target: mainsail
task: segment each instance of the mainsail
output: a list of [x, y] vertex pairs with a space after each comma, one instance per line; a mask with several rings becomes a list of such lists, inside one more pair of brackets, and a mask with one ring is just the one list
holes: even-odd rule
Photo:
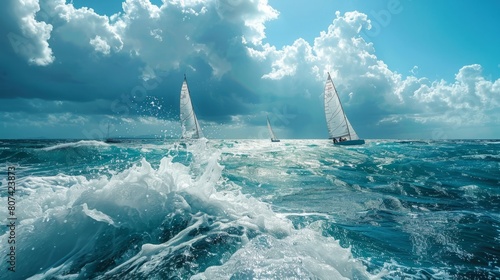
[[345, 138], [348, 140], [355, 140], [359, 139], [359, 138], [349, 121], [345, 114], [337, 92], [329, 73], [326, 83], [324, 93], [324, 105], [326, 120], [330, 138], [338, 138], [340, 137]]
[[186, 77], [184, 75], [184, 80], [182, 85], [180, 97], [180, 116], [182, 131], [182, 139], [195, 139], [202, 138], [203, 136], [199, 123], [194, 112], [192, 104]]
[[271, 137], [271, 141], [276, 142], [280, 141], [276, 138], [276, 137], [272, 129], [268, 116], [267, 117], [267, 124], [269, 132]]

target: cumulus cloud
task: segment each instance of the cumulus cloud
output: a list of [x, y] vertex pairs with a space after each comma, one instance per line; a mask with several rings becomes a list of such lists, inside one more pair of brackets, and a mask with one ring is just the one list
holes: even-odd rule
[[243, 42], [249, 42], [253, 44], [260, 44], [265, 37], [265, 22], [278, 18], [279, 13], [269, 5], [267, 0], [248, 1], [240, 0], [220, 0], [216, 2], [216, 9], [219, 16], [223, 19], [225, 19], [237, 25], [242, 25], [248, 28], [242, 31], [242, 36]]
[[[292, 46], [286, 46], [281, 50], [277, 51], [268, 45], [263, 46], [267, 49], [263, 51], [268, 55], [273, 52], [272, 56], [276, 59], [272, 63], [273, 68], [272, 72], [264, 75], [261, 77], [275, 80], [279, 80], [286, 76], [293, 76], [301, 74], [297, 71], [310, 69], [312, 73], [317, 70], [316, 64], [319, 58], [313, 54], [313, 48], [303, 39], [297, 39]], [[251, 54], [256, 52], [251, 50]]]
[[99, 36], [97, 34], [95, 38], [90, 40], [90, 44], [94, 47], [97, 52], [100, 52], [106, 55], [109, 55], [110, 53], [110, 47], [105, 40], [104, 40]]
[[392, 70], [376, 55], [375, 45], [364, 40], [362, 35], [373, 26], [367, 15], [356, 11], [344, 13], [337, 12], [329, 25], [311, 43], [299, 37], [290, 45], [278, 48], [266, 42], [265, 23], [279, 18], [279, 12], [271, 7], [266, 0], [245, 1], [241, 0], [181, 0], [163, 1], [158, 7], [147, 0], [127, 0], [122, 3], [122, 10], [111, 16], [101, 15], [90, 8], [77, 8], [63, 0], [46, 1], [30, 0], [23, 1], [7, 0], [0, 14], [6, 24], [0, 25], [0, 31], [10, 40], [0, 43], [0, 58], [6, 69], [0, 75], [0, 110], [5, 118], [22, 115], [31, 116], [41, 124], [49, 119], [52, 125], [58, 120], [87, 128], [100, 119], [108, 121], [114, 118], [131, 127], [159, 127], [163, 124], [177, 127], [179, 92], [184, 72], [188, 74], [194, 106], [203, 125], [214, 127], [223, 134], [225, 126], [231, 135], [259, 136], [260, 127], [265, 125], [265, 115], [269, 114], [276, 130], [290, 137], [326, 137], [322, 95], [326, 72], [330, 72], [352, 123], [362, 137], [380, 137], [380, 130], [390, 131], [393, 137], [400, 137], [404, 127], [453, 124], [457, 127], [481, 124], [497, 125], [499, 118], [500, 81], [485, 78], [480, 65], [467, 65], [459, 69], [453, 81], [433, 80], [418, 76], [417, 65], [407, 76]]
[[[451, 121], [461, 125], [472, 125], [487, 122], [498, 123], [498, 116], [494, 111], [498, 113], [498, 109], [500, 104], [500, 79], [493, 81], [487, 80], [482, 74], [482, 69], [480, 65], [475, 64], [462, 67], [455, 76], [455, 81], [450, 83], [443, 80], [434, 82], [430, 84], [421, 83], [418, 89], [413, 91], [404, 89], [401, 91], [406, 91], [405, 96], [405, 100], [407, 104], [415, 103], [419, 105], [423, 114], [432, 115], [433, 119], [438, 119], [444, 122]], [[452, 116], [458, 116], [454, 119]]]
[[7, 35], [12, 47], [16, 53], [27, 59], [29, 63], [41, 66], [47, 65], [53, 62], [54, 60], [53, 54], [48, 42], [52, 30], [52, 26], [42, 21], [37, 21], [35, 18], [35, 14], [41, 9], [37, 0], [27, 0], [18, 5], [9, 1], [11, 3], [4, 3], [8, 11], [13, 14], [5, 17], [9, 18], [12, 17], [15, 24]]
[[414, 67], [412, 75], [406, 76], [393, 71], [381, 60], [377, 58], [374, 46], [362, 38], [362, 30], [371, 28], [370, 21], [366, 15], [358, 12], [348, 12], [343, 15], [337, 12], [336, 17], [326, 31], [321, 32], [312, 45], [300, 38], [291, 45], [278, 50], [273, 46], [263, 44], [258, 47], [248, 47], [249, 55], [268, 64], [271, 71], [263, 75], [263, 79], [281, 80], [286, 82], [285, 78], [289, 76], [299, 80], [307, 80], [323, 83], [327, 72], [331, 73], [350, 117], [355, 125], [367, 127], [372, 126], [384, 127], [389, 125], [393, 126], [403, 122], [417, 124], [429, 123], [445, 125], [453, 123], [455, 127], [481, 124], [498, 125], [499, 119], [498, 107], [500, 95], [499, 89], [500, 79], [492, 81], [485, 78], [480, 65], [466, 65], [459, 70], [455, 77], [455, 81], [449, 82], [444, 80], [432, 81], [424, 77], [417, 77], [415, 72], [418, 67]]
[[123, 46], [123, 42], [119, 33], [119, 24], [113, 23], [109, 17], [97, 14], [94, 10], [85, 7], [77, 9], [71, 4], [67, 4], [64, 0], [55, 0], [53, 1], [45, 1], [41, 2], [42, 11], [46, 21], [49, 21], [54, 27], [54, 36], [57, 36], [57, 39], [69, 44], [75, 48], [88, 48], [92, 46], [96, 47], [96, 51], [102, 51], [103, 46], [108, 53], [111, 50], [117, 52], [121, 50]]
[[[245, 64], [243, 40], [258, 42], [263, 37], [264, 22], [275, 16], [265, 0], [252, 2], [244, 1], [168, 1], [157, 7], [147, 0], [124, 0], [122, 11], [110, 16], [100, 15], [90, 8], [77, 8], [63, 0], [45, 1], [22, 1], [8, 0], [0, 15], [7, 24], [0, 26], [1, 33], [8, 34], [9, 42], [0, 41], [0, 58], [6, 69], [0, 77], [1, 110], [10, 116], [14, 114], [43, 121], [51, 116], [60, 116], [61, 122], [67, 119], [63, 112], [74, 112], [85, 115], [98, 115], [105, 120], [107, 115], [117, 115], [123, 120], [135, 119], [136, 124], [145, 122], [137, 116], [147, 115], [156, 110], [148, 101], [152, 97], [159, 96], [163, 104], [162, 112], [152, 114], [157, 118], [175, 119], [178, 112], [178, 98], [183, 72], [193, 77], [192, 89], [196, 92], [208, 94], [195, 97], [194, 102], [199, 111], [199, 115], [208, 119], [229, 119], [232, 114], [248, 112], [245, 103], [255, 103], [255, 94], [227, 74], [233, 69], [233, 64]], [[200, 106], [203, 102], [212, 106]], [[32, 68], [26, 61], [37, 66]], [[34, 123], [24, 122], [28, 127]], [[243, 57], [236, 62], [234, 57]], [[246, 10], [242, 6], [251, 8]]]

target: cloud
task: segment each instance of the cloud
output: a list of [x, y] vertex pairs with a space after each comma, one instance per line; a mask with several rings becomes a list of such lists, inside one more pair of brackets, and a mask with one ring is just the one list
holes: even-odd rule
[[[110, 16], [100, 15], [90, 8], [77, 8], [63, 0], [18, 2], [10, 0], [0, 14], [10, 24], [0, 27], [3, 34], [9, 34], [30, 47], [23, 49], [18, 45], [0, 43], [0, 54], [6, 70], [0, 76], [0, 97], [2, 101], [0, 108], [5, 113], [35, 120], [40, 124], [51, 116], [61, 116], [61, 122], [65, 121], [64, 113], [71, 112], [85, 116], [98, 116], [103, 119], [110, 115], [117, 115], [124, 120], [132, 118], [138, 124], [145, 122], [139, 117], [145, 114], [160, 118], [176, 119], [178, 112], [178, 97], [183, 73], [188, 72], [194, 96], [195, 107], [199, 108], [199, 115], [213, 121], [229, 120], [232, 114], [248, 113], [247, 103], [257, 102], [256, 94], [247, 88], [244, 82], [228, 75], [234, 65], [248, 65], [243, 41], [257, 42], [263, 38], [264, 22], [276, 16], [265, 1], [180, 1], [166, 2], [161, 6], [156, 6], [145, 0], [128, 0], [123, 3], [123, 11]], [[162, 113], [148, 102], [155, 98], [163, 104]], [[30, 18], [29, 25], [22, 22], [24, 17]], [[25, 121], [28, 128], [36, 123]], [[36, 62], [34, 67], [25, 61]], [[243, 57], [235, 62], [234, 57]]]
[[412, 92], [407, 90], [406, 103], [415, 102], [420, 105], [422, 113], [430, 115], [431, 119], [435, 119], [445, 123], [453, 123], [457, 125], [476, 125], [484, 123], [498, 124], [498, 116], [500, 101], [500, 79], [493, 81], [488, 80], [482, 76], [482, 66], [475, 64], [462, 67], [456, 75], [454, 83], [449, 83], [443, 80], [434, 82], [430, 85], [422, 84], [419, 89]]
[[[81, 48], [86, 49], [95, 46], [95, 40], [99, 41], [99, 46], [106, 45], [115, 52], [119, 52], [123, 47], [122, 37], [119, 33], [120, 24], [113, 22], [108, 16], [96, 14], [93, 10], [85, 7], [77, 9], [71, 4], [66, 4], [64, 0], [55, 0], [53, 1], [43, 1], [41, 5], [43, 13], [41, 17], [52, 24], [54, 26], [53, 35], [58, 40], [70, 45], [73, 48]], [[55, 41], [50, 43], [58, 44]]]
[[48, 42], [52, 30], [52, 26], [42, 21], [38, 21], [35, 19], [35, 15], [40, 9], [40, 7], [37, 0], [27, 0], [22, 2], [22, 5], [17, 5], [11, 1], [4, 2], [4, 11], [8, 11], [9, 15], [4, 12], [2, 16], [5, 16], [6, 21], [10, 23], [11, 30], [7, 33], [7, 37], [14, 51], [25, 59], [31, 64], [42, 66], [48, 65], [54, 61], [53, 54]]
[[[371, 27], [370, 21], [365, 14], [357, 12], [348, 12], [343, 15], [337, 12], [336, 17], [326, 31], [320, 33], [312, 45], [302, 39], [298, 39], [290, 46], [285, 46], [279, 50], [272, 46], [264, 44], [259, 47], [249, 48], [249, 55], [268, 64], [271, 71], [263, 75], [264, 79], [278, 80], [282, 83], [289, 83], [286, 77], [293, 77], [294, 83], [324, 83], [326, 72], [330, 72], [340, 94], [347, 112], [355, 127], [362, 127], [364, 131], [374, 131], [368, 134], [376, 135], [374, 127], [380, 131], [404, 123], [413, 127], [418, 127], [424, 124], [446, 125], [453, 123], [457, 131], [461, 126], [484, 125], [497, 126], [499, 122], [499, 91], [500, 79], [492, 81], [483, 77], [481, 66], [476, 64], [463, 66], [455, 76], [455, 81], [432, 81], [424, 77], [417, 77], [414, 72], [409, 77], [392, 71], [382, 60], [378, 59], [372, 43], [366, 42], [361, 35], [363, 30]], [[304, 103], [300, 96], [297, 102]]]
[[[297, 71], [309, 69], [313, 71], [316, 70], [315, 63], [318, 62], [318, 58], [314, 56], [312, 47], [303, 39], [297, 39], [292, 46], [286, 46], [281, 50], [277, 51], [268, 45], [263, 46], [267, 49], [263, 52], [268, 55], [272, 52], [275, 53], [271, 55], [276, 58], [272, 63], [273, 71], [262, 76], [265, 79], [279, 80], [286, 76], [293, 76], [301, 74]], [[262, 56], [262, 54], [256, 56], [254, 50], [250, 50], [250, 53], [257, 57]]]
[[221, 0], [216, 2], [216, 9], [219, 16], [223, 19], [237, 25], [243, 25], [247, 29], [243, 29], [242, 36], [243, 42], [249, 42], [253, 44], [260, 44], [265, 37], [265, 22], [278, 18], [279, 12], [269, 6], [267, 0], [250, 1], [238, 0]]
[[[153, 5], [147, 0], [128, 0], [123, 3], [123, 11], [109, 17], [95, 13], [92, 9], [83, 7], [78, 9], [62, 0], [44, 1], [38, 7], [38, 1], [32, 0], [33, 7], [24, 12], [30, 16], [35, 26], [47, 27], [43, 31], [38, 33], [46, 48], [53, 51], [53, 55], [42, 60], [31, 55], [30, 59], [53, 67], [42, 70], [19, 66], [11, 72], [17, 76], [21, 76], [20, 72], [33, 73], [43, 71], [46, 76], [40, 79], [56, 79], [58, 89], [52, 88], [48, 91], [58, 93], [38, 92], [35, 97], [44, 98], [53, 98], [57, 95], [66, 100], [71, 100], [89, 96], [89, 92], [107, 96], [116, 96], [116, 92], [132, 87], [141, 82], [140, 68], [148, 67], [157, 71], [183, 71], [187, 68], [198, 70], [208, 66], [213, 77], [220, 78], [232, 68], [231, 58], [244, 52], [243, 40], [257, 42], [263, 38], [264, 22], [275, 17], [277, 13], [264, 0], [251, 2], [245, 1], [182, 1], [166, 2], [160, 7]], [[13, 11], [24, 6], [21, 2], [9, 0], [10, 7]], [[76, 84], [81, 84], [81, 94], [70, 94], [70, 88]], [[109, 89], [108, 84], [118, 85], [117, 73], [122, 74], [120, 89]], [[30, 97], [35, 90], [29, 87], [21, 96]], [[20, 33], [16, 35], [24, 40], [30, 39], [27, 35]], [[112, 79], [103, 83], [103, 76]], [[43, 49], [41, 45], [36, 51], [42, 53]], [[3, 14], [7, 15], [11, 13], [7, 8]], [[10, 81], [11, 86], [21, 81]], [[20, 15], [11, 20], [18, 21]], [[22, 23], [17, 23], [19, 28], [23, 27]], [[100, 57], [95, 54], [103, 54], [105, 58]], [[64, 82], [70, 83], [65, 87]], [[15, 22], [11, 29], [15, 29]]]
[[337, 14], [312, 43], [298, 37], [292, 44], [279, 49], [266, 42], [265, 23], [279, 18], [279, 12], [271, 7], [266, 0], [245, 1], [241, 0], [206, 0], [163, 1], [159, 7], [148, 0], [127, 0], [122, 3], [122, 10], [110, 16], [100, 15], [90, 8], [77, 8], [63, 0], [45, 1], [30, 0], [22, 1], [8, 0], [0, 13], [5, 23], [0, 26], [1, 35], [9, 39], [0, 42], [0, 60], [5, 70], [0, 74], [0, 111], [4, 126], [16, 117], [23, 118], [22, 124], [29, 128], [45, 123], [55, 126], [57, 121], [72, 125], [71, 134], [85, 135], [84, 131], [102, 131], [103, 124], [112, 121], [124, 127], [141, 128], [140, 134], [147, 134], [147, 128], [178, 133], [179, 94], [183, 73], [187, 74], [195, 109], [203, 125], [215, 129], [213, 133], [204, 129], [206, 135], [216, 138], [218, 133], [244, 137], [259, 137], [265, 124], [265, 115], [269, 113], [274, 129], [288, 137], [326, 138], [326, 126], [323, 111], [322, 93], [327, 72], [331, 73], [351, 122], [362, 137], [405, 137], [414, 126], [418, 128], [448, 126], [452, 123], [459, 130], [461, 126], [498, 125], [500, 80], [483, 77], [481, 65], [467, 65], [459, 69], [453, 81], [437, 80], [417, 76], [417, 66], [406, 76], [392, 70], [377, 56], [374, 45], [363, 39], [363, 32], [370, 29], [372, 25], [367, 15], [356, 11]]
[[104, 54], [105, 55], [109, 55], [110, 53], [110, 47], [107, 42], [100, 37], [97, 34], [95, 38], [90, 40], [90, 44], [94, 47], [97, 52], [100, 52]]

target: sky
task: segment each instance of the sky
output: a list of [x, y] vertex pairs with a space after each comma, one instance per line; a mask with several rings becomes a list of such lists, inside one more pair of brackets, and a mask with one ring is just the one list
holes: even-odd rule
[[109, 125], [111, 137], [180, 137], [179, 108], [180, 90], [185, 73], [188, 80], [193, 105], [206, 138], [269, 138], [266, 126], [267, 114], [278, 138], [328, 138], [322, 96], [327, 73], [331, 74], [349, 119], [359, 136], [366, 139], [500, 139], [500, 38], [498, 34], [500, 2], [496, 1], [473, 1], [351, 0], [142, 0], [111, 1], [89, 0], [6, 0], [0, 12], [0, 106], [0, 139], [43, 138], [99, 139], [107, 136]]

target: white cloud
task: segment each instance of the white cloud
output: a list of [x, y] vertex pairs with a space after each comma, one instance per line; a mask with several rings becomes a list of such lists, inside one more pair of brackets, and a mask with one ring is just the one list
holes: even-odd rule
[[[271, 73], [266, 74], [262, 77], [277, 80], [281, 79], [286, 76], [296, 76], [298, 70], [304, 68], [312, 70], [316, 63], [319, 62], [317, 56], [313, 55], [311, 46], [303, 39], [297, 39], [292, 46], [285, 46], [281, 51], [276, 51], [267, 45], [264, 53], [274, 52], [273, 57], [277, 57], [272, 63], [273, 69]], [[250, 49], [252, 54], [256, 52]]]
[[122, 5], [124, 12], [128, 18], [132, 20], [136, 18], [140, 18], [146, 16], [152, 19], [158, 19], [161, 14], [160, 8], [155, 5], [151, 4], [150, 0], [126, 0]]
[[434, 82], [430, 85], [426, 84], [421, 84], [420, 88], [414, 91], [408, 91], [406, 98], [406, 104], [415, 103], [419, 105], [422, 113], [429, 115], [430, 120], [438, 121], [460, 125], [472, 125], [486, 123], [500, 124], [498, 108], [500, 104], [500, 79], [493, 81], [486, 80], [482, 75], [482, 68], [479, 64], [463, 66], [455, 76], [455, 81], [450, 83], [443, 80]]
[[85, 7], [77, 9], [71, 4], [66, 4], [64, 0], [55, 0], [53, 1], [46, 1], [42, 2], [42, 7], [45, 11], [49, 11], [50, 20], [53, 21], [55, 35], [59, 39], [72, 44], [76, 48], [85, 48], [91, 45], [97, 51], [107, 54], [111, 51], [118, 52], [123, 49], [123, 42], [121, 36], [118, 32], [121, 23], [111, 23], [110, 18], [104, 15], [99, 15], [93, 10]]
[[[485, 79], [480, 65], [467, 65], [459, 69], [454, 81], [434, 80], [418, 76], [416, 65], [407, 77], [392, 70], [377, 56], [373, 44], [364, 40], [361, 34], [372, 26], [366, 14], [355, 11], [342, 14], [338, 12], [330, 25], [312, 43], [298, 37], [293, 44], [279, 49], [265, 42], [265, 24], [279, 16], [279, 12], [272, 8], [266, 0], [184, 0], [164, 1], [161, 6], [154, 5], [148, 0], [125, 0], [122, 11], [111, 16], [100, 15], [90, 8], [77, 8], [63, 0], [43, 1], [33, 0], [17, 1], [11, 0], [5, 13], [16, 26], [8, 36], [15, 52], [35, 65], [54, 65], [40, 75], [29, 74], [12, 79], [10, 88], [29, 93], [50, 100], [95, 100], [96, 96], [105, 100], [132, 96], [131, 92], [145, 81], [152, 81], [157, 92], [177, 94], [179, 85], [170, 90], [173, 83], [165, 73], [159, 80], [156, 73], [183, 72], [187, 70], [207, 79], [199, 82], [207, 93], [202, 95], [204, 102], [211, 102], [216, 109], [203, 107], [205, 113], [230, 120], [232, 115], [244, 116], [253, 115], [257, 119], [265, 112], [272, 112], [277, 108], [287, 108], [296, 119], [278, 122], [275, 129], [297, 129], [296, 136], [311, 132], [306, 137], [318, 137], [318, 131], [324, 131], [321, 94], [326, 74], [330, 72], [354, 123], [363, 125], [374, 132], [374, 125], [416, 124], [422, 126], [433, 124], [475, 125], [480, 123], [499, 124], [500, 80]], [[22, 83], [28, 76], [32, 83]], [[76, 83], [81, 91], [73, 92]], [[230, 82], [222, 86], [218, 81]], [[23, 73], [26, 68], [20, 69], [17, 73]], [[96, 57], [95, 52], [104, 54]]]
[[40, 9], [40, 7], [37, 0], [25, 0], [16, 5], [13, 10], [14, 16], [21, 33], [11, 32], [8, 35], [9, 40], [15, 52], [28, 59], [29, 63], [42, 66], [48, 65], [55, 60], [48, 42], [53, 26], [44, 22], [40, 22], [35, 19], [35, 15]]
[[[358, 12], [349, 12], [342, 16], [337, 12], [337, 17], [329, 27], [327, 31], [322, 31], [312, 46], [303, 39], [296, 40], [292, 46], [285, 46], [280, 50], [276, 50], [274, 46], [262, 45], [258, 48], [248, 48], [250, 55], [261, 60], [267, 59], [272, 64], [272, 71], [262, 77], [276, 79], [299, 74], [306, 74], [307, 79], [313, 78], [319, 81], [323, 81], [327, 71], [332, 72], [332, 77], [338, 79], [344, 85], [351, 81], [359, 85], [359, 76], [368, 79], [377, 79], [384, 76], [393, 74], [382, 61], [378, 60], [374, 53], [375, 51], [371, 43], [366, 43], [359, 33], [362, 29], [371, 27], [366, 15]], [[299, 69], [305, 73], [298, 73]]]
[[[331, 73], [343, 100], [353, 115], [373, 116], [370, 119], [381, 125], [389, 123], [393, 124], [405, 121], [421, 124], [431, 123], [447, 125], [451, 123], [455, 125], [498, 124], [500, 120], [499, 108], [500, 100], [500, 79], [493, 81], [486, 79], [482, 74], [480, 65], [468, 65], [461, 68], [456, 75], [455, 81], [431, 81], [427, 78], [420, 78], [413, 75], [404, 77], [400, 74], [391, 70], [383, 61], [377, 58], [373, 45], [365, 41], [361, 36], [362, 28], [370, 28], [370, 22], [366, 15], [358, 12], [349, 12], [342, 15], [337, 11], [336, 17], [325, 32], [321, 32], [312, 45], [302, 39], [298, 39], [290, 46], [285, 46], [279, 50], [270, 45], [248, 48], [249, 56], [268, 64], [271, 71], [262, 77], [286, 83], [285, 77], [292, 76], [295, 84], [299, 80], [305, 83], [323, 83], [327, 72]], [[413, 73], [419, 68], [414, 66]]]
[[150, 31], [150, 35], [152, 36], [156, 39], [161, 42], [162, 40], [163, 42], [163, 38], [161, 37], [162, 31], [161, 29], [157, 28], [158, 29], [154, 29]]
[[260, 44], [265, 37], [265, 22], [278, 18], [279, 13], [269, 5], [267, 0], [246, 1], [244, 0], [219, 0], [215, 2], [218, 15], [223, 19], [238, 25], [242, 23], [247, 29], [243, 31], [243, 38], [245, 42], [249, 42], [253, 44]]
[[100, 37], [97, 34], [95, 38], [90, 40], [90, 44], [95, 48], [95, 51], [100, 52], [106, 55], [109, 55], [110, 53], [110, 47], [107, 42]]
[[[213, 1], [205, 0], [164, 2], [160, 7], [153, 4], [148, 0], [127, 0], [122, 4], [123, 12], [117, 13], [109, 17], [97, 14], [93, 9], [84, 7], [78, 9], [64, 0], [44, 1], [29, 0], [21, 2], [13, 2], [19, 25], [23, 33], [21, 39], [12, 34], [13, 40], [29, 40], [28, 48], [17, 47], [20, 53], [39, 65], [49, 65], [59, 54], [53, 53], [48, 44], [70, 43], [74, 48], [83, 49], [89, 47], [94, 51], [108, 55], [112, 52], [134, 54], [150, 67], [166, 70], [178, 68], [181, 63], [191, 58], [201, 56], [213, 69], [213, 74], [219, 77], [231, 69], [230, 62], [224, 57], [232, 47], [242, 48], [241, 41], [257, 44], [265, 37], [265, 22], [277, 18], [278, 12], [269, 6], [266, 0], [251, 1], [233, 0], [223, 0]], [[57, 39], [50, 41], [51, 32]], [[41, 21], [34, 20], [36, 14]]]
[[88, 118], [79, 115], [75, 115], [70, 113], [63, 113], [61, 114], [49, 114], [47, 117], [47, 122], [51, 125], [55, 126], [56, 127], [61, 127], [75, 125], [82, 125], [88, 122]]

